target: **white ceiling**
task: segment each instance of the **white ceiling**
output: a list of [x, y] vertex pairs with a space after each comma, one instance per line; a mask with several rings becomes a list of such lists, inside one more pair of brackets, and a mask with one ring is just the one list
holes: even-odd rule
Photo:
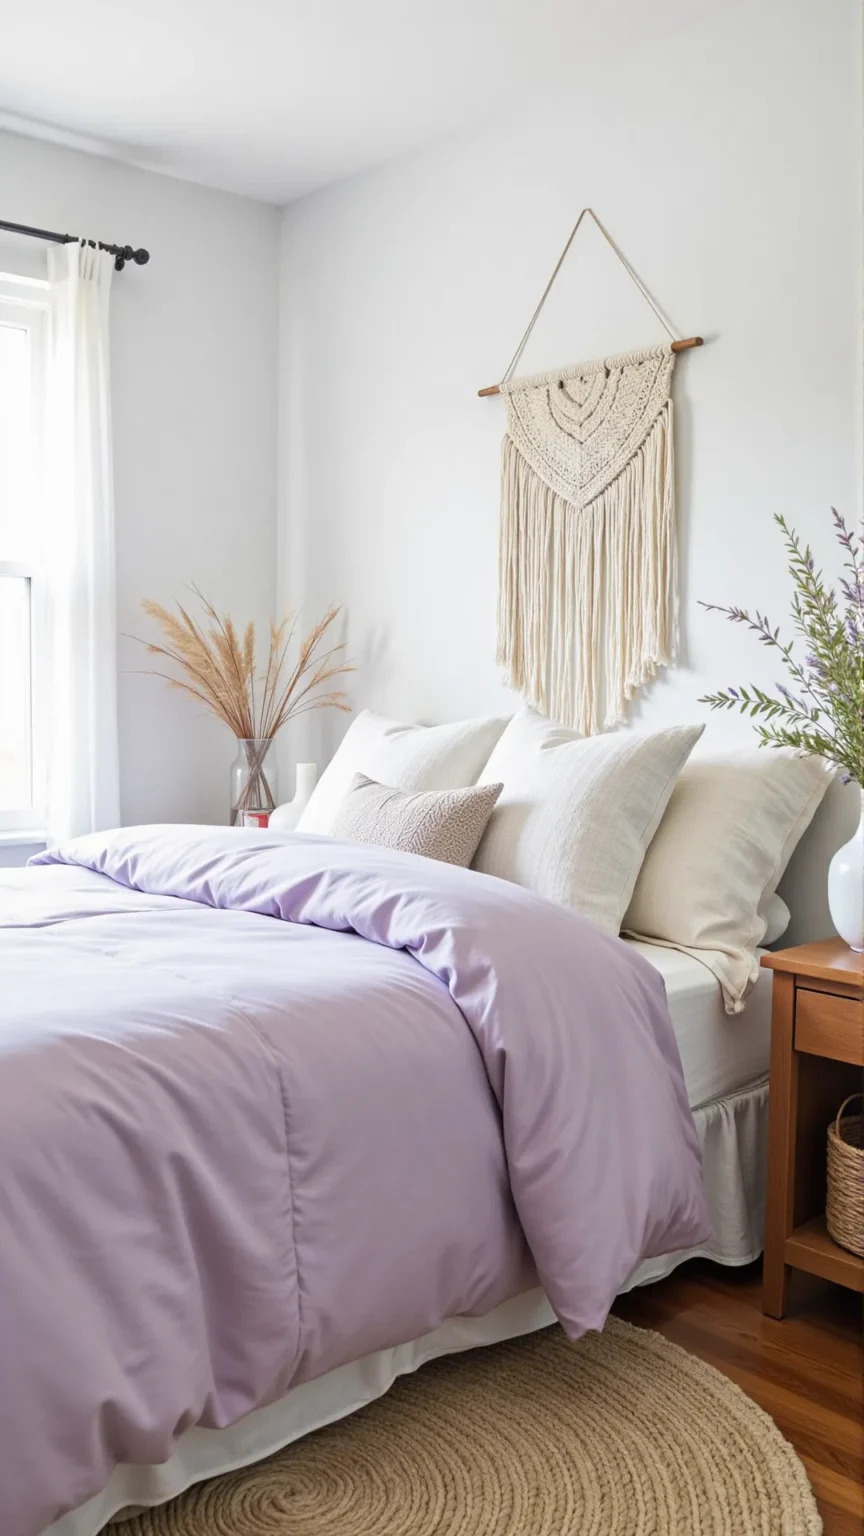
[[195, 181], [280, 203], [502, 111], [513, 101], [587, 78], [621, 52], [668, 34], [711, 10], [711, 0], [0, 0], [0, 123]]

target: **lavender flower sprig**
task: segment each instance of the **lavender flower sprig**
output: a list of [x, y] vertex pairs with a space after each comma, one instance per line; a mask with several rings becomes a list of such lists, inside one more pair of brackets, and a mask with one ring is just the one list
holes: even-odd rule
[[852, 779], [864, 786], [864, 529], [855, 534], [832, 507], [835, 533], [846, 557], [837, 593], [827, 586], [821, 572], [816, 569], [812, 552], [778, 513], [774, 519], [782, 531], [795, 590], [791, 607], [794, 629], [807, 648], [803, 663], [793, 655], [793, 643], [784, 643], [766, 615], [740, 608], [701, 603], [706, 610], [723, 613], [731, 622], [745, 624], [767, 646], [777, 651], [792, 680], [792, 687], [779, 682], [774, 695], [754, 686], [723, 689], [698, 700], [714, 709], [736, 709], [762, 721], [755, 726], [761, 746], [786, 746], [824, 757], [829, 764], [841, 771], [845, 783]]

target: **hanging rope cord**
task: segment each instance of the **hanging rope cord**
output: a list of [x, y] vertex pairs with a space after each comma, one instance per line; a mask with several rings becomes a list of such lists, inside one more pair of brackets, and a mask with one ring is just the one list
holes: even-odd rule
[[586, 206], [581, 212], [569, 236], [531, 319], [504, 374], [499, 388], [508, 382], [522, 355], [551, 290], [578, 231], [586, 216], [590, 217], [621, 263], [625, 270], [657, 317], [674, 343], [680, 340], [664, 313], [609, 232], [591, 208]]

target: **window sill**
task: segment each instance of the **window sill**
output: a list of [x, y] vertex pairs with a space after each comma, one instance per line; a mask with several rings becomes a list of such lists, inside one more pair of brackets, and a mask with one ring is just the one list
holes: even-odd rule
[[6, 830], [0, 829], [0, 847], [43, 845], [47, 842], [45, 829], [10, 829]]

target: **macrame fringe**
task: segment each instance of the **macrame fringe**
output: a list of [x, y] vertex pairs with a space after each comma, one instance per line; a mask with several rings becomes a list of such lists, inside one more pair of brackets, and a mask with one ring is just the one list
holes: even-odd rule
[[677, 647], [677, 587], [673, 465], [672, 402], [668, 399], [639, 450], [600, 495], [581, 510], [549, 488], [523, 457], [508, 434], [503, 447], [497, 655], [511, 685], [539, 712], [588, 736], [615, 726], [626, 718], [626, 705], [640, 687], [674, 659]]

